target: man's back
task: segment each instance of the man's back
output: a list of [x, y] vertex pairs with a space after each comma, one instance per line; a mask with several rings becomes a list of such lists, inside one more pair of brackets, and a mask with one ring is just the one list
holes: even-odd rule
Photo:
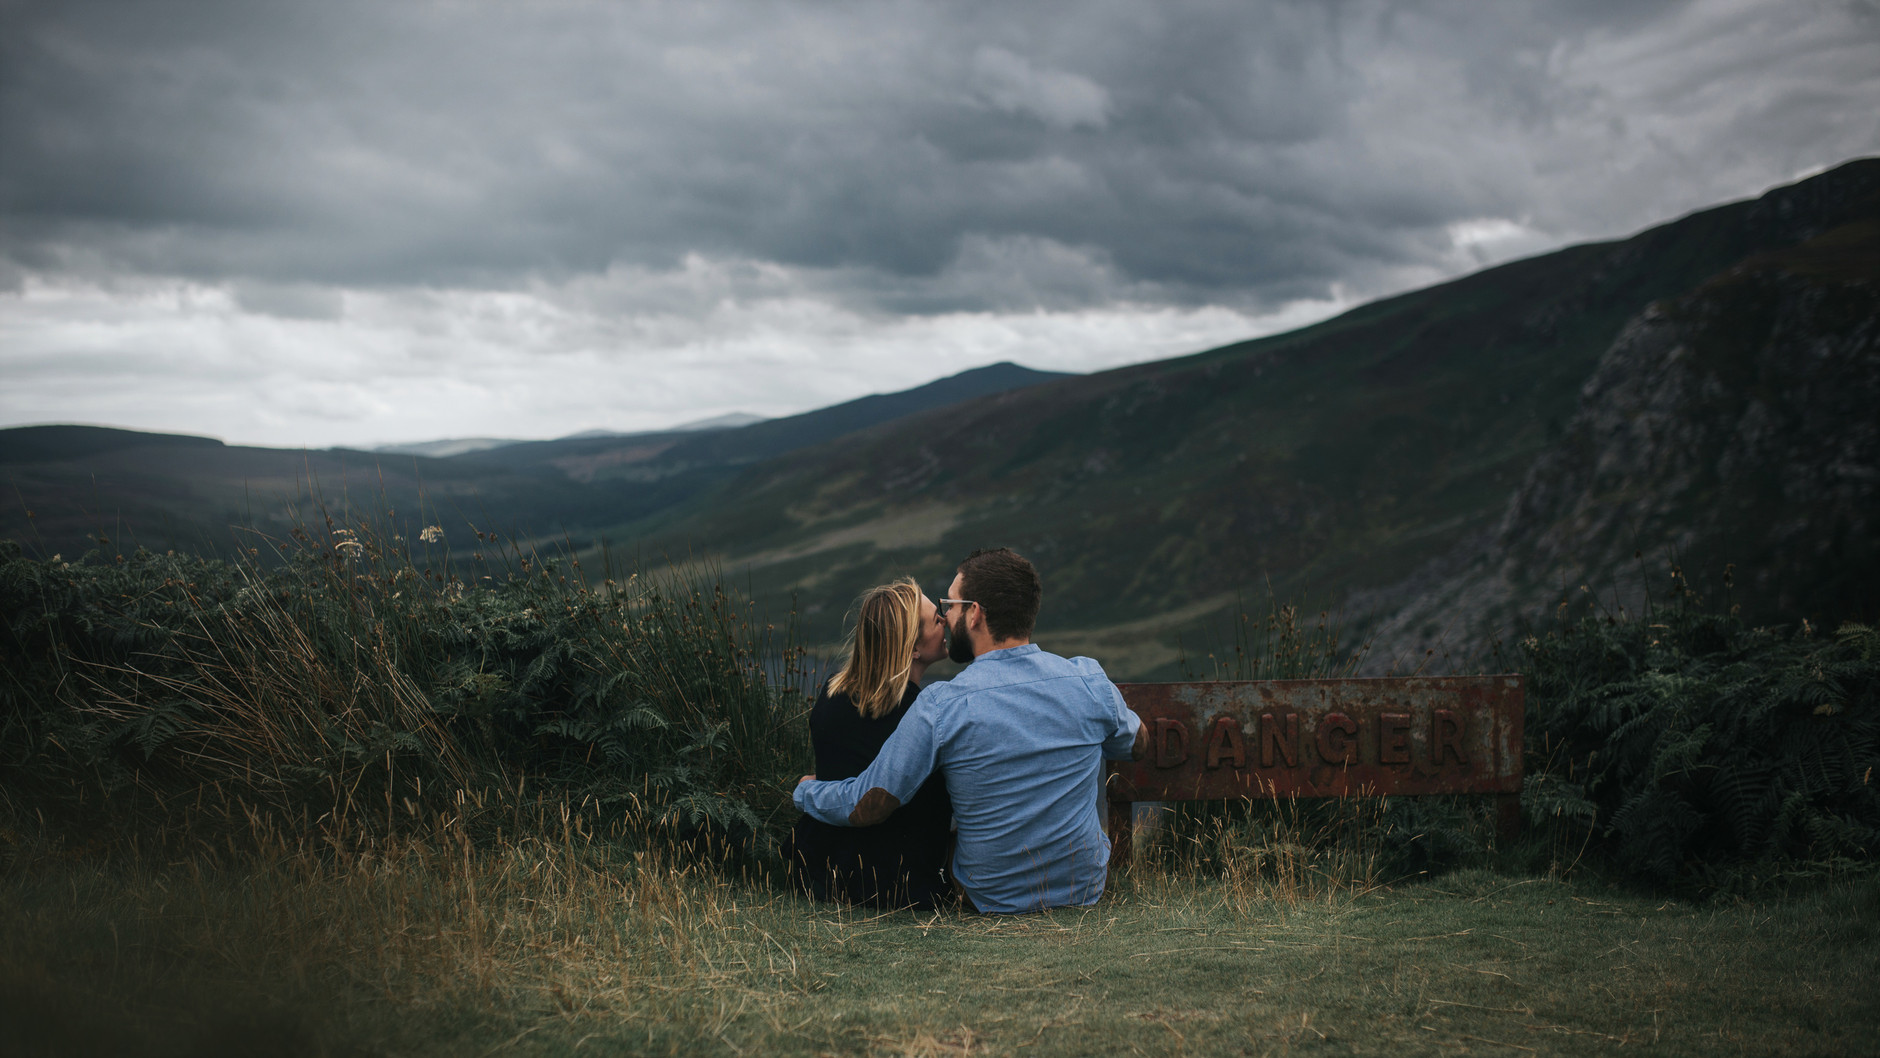
[[945, 772], [959, 829], [953, 869], [981, 911], [1011, 912], [1093, 903], [1102, 893], [1110, 850], [1099, 813], [1103, 758], [1127, 759], [1140, 723], [1094, 660], [1065, 659], [1028, 645], [983, 653], [953, 681], [927, 687], [867, 772], [841, 783], [803, 783], [796, 803], [825, 822], [843, 824], [865, 793], [878, 788], [904, 802], [936, 766]]

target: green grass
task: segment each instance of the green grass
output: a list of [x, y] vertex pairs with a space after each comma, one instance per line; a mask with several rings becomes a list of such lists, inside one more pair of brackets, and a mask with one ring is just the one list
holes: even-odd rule
[[1587, 878], [1507, 877], [1481, 870], [1393, 885], [1226, 884], [1143, 865], [1094, 908], [1020, 917], [863, 913], [805, 900], [592, 839], [571, 819], [562, 841], [531, 838], [480, 851], [441, 838], [348, 855], [276, 844], [232, 867], [210, 854], [78, 853], [12, 836], [0, 887], [0, 1012], [18, 1054], [998, 1054], [1608, 1054], [1847, 1054], [1879, 1052], [1880, 889], [1871, 875], [1830, 880], [1784, 899], [1703, 906], [1632, 894]]

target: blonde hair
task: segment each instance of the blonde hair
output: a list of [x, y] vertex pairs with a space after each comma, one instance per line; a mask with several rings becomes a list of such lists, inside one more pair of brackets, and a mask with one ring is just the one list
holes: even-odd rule
[[856, 601], [857, 620], [847, 637], [848, 657], [842, 669], [829, 679], [829, 692], [846, 692], [862, 716], [872, 719], [882, 717], [899, 705], [908, 683], [918, 637], [922, 594], [914, 578], [904, 577], [889, 584], [868, 589]]

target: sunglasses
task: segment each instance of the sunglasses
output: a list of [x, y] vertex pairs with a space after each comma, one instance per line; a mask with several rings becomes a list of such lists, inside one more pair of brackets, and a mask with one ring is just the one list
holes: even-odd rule
[[977, 605], [976, 601], [968, 600], [947, 599], [943, 598], [936, 600], [936, 607], [939, 614], [944, 617], [952, 605]]

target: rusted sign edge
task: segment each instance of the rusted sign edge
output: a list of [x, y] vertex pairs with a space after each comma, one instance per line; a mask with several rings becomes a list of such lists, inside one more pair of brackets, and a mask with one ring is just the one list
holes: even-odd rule
[[1121, 684], [1124, 698], [1150, 729], [1148, 760], [1111, 764], [1107, 787], [1110, 801], [1393, 795], [1516, 793], [1520, 787], [1524, 681], [1516, 674], [1482, 676]]

